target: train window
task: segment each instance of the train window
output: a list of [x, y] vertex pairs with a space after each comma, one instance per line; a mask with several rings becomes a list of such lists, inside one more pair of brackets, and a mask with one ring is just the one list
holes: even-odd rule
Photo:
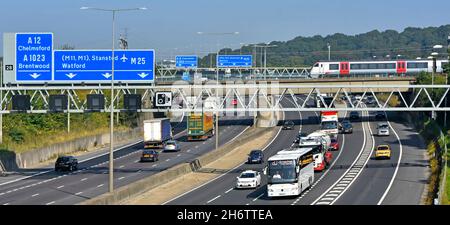
[[426, 62], [422, 63], [417, 63], [417, 68], [428, 68], [428, 63]]
[[407, 68], [417, 68], [417, 63], [410, 62], [407, 64]]
[[319, 64], [317, 62], [316, 65], [315, 63], [313, 67], [319, 67]]
[[370, 64], [361, 64], [360, 67], [361, 65], [361, 69], [368, 69], [369, 65]]
[[329, 67], [330, 70], [339, 70], [339, 64], [330, 64]]
[[390, 63], [386, 64], [386, 69], [395, 69], [396, 67], [395, 63]]
[[360, 64], [351, 64], [350, 67], [352, 70], [359, 70], [360, 68]]
[[386, 64], [385, 63], [382, 63], [378, 64], [378, 69], [386, 69]]
[[369, 65], [369, 69], [377, 69], [378, 68], [377, 65], [378, 64], [372, 63], [370, 64]]

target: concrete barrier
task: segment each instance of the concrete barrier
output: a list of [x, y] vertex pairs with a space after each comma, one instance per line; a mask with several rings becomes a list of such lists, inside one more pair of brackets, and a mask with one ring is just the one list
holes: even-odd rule
[[[104, 147], [110, 142], [109, 133], [80, 138], [67, 142], [54, 144], [49, 146], [22, 153], [17, 153], [10, 151], [0, 151], [0, 163], [5, 171], [13, 171], [22, 168], [29, 168], [59, 155], [72, 153], [74, 152], [86, 150], [91, 150]], [[130, 140], [134, 140], [142, 137], [141, 128], [137, 128], [130, 131], [122, 131], [114, 133], [114, 139], [116, 144], [120, 144], [126, 142], [130, 142]]]
[[205, 154], [187, 163], [184, 163], [143, 179], [117, 189], [112, 193], [106, 193], [89, 200], [79, 203], [81, 205], [103, 205], [120, 204], [120, 202], [127, 200], [139, 194], [143, 193], [156, 187], [188, 173], [196, 171], [202, 167], [202, 165], [206, 165], [218, 159], [237, 147], [243, 145], [250, 140], [261, 135], [266, 132], [270, 132], [272, 128], [250, 128], [239, 137], [232, 142], [230, 142], [222, 146], [218, 149]]

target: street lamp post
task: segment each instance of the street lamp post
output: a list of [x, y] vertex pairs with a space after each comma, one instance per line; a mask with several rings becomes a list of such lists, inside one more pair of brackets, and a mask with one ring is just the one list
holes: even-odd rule
[[112, 56], [111, 61], [112, 61], [111, 65], [112, 69], [111, 78], [111, 85], [110, 120], [110, 136], [109, 169], [109, 192], [114, 192], [113, 177], [113, 151], [114, 145], [113, 141], [114, 127], [114, 119], [113, 121], [114, 113], [114, 62], [115, 54], [114, 56], [115, 42], [115, 16], [117, 12], [129, 11], [142, 10], [148, 9], [144, 7], [138, 8], [115, 9], [109, 9], [90, 7], [81, 7], [80, 10], [96, 10], [101, 11], [112, 12]]
[[327, 43], [328, 53], [328, 61], [331, 61], [331, 47], [330, 43]]
[[[216, 87], [217, 85], [216, 94], [216, 102], [217, 100], [216, 107], [220, 106], [219, 105], [219, 96], [218, 92], [219, 80], [219, 71], [218, 58], [220, 51], [219, 45], [218, 48], [216, 56]], [[215, 124], [215, 137], [216, 135], [215, 142], [215, 147], [216, 151], [218, 149], [219, 141], [219, 112], [217, 109], [216, 113]], [[200, 32], [200, 31], [196, 33], [199, 35], [212, 35], [216, 36], [231, 35], [237, 35], [240, 33], [238, 32], [220, 32], [216, 33], [212, 32]]]

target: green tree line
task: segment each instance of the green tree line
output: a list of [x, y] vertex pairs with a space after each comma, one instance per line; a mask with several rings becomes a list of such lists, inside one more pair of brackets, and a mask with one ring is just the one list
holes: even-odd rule
[[[375, 30], [365, 33], [354, 35], [347, 35], [340, 33], [329, 35], [324, 37], [319, 35], [308, 37], [299, 36], [291, 40], [285, 41], [273, 41], [269, 43], [277, 47], [267, 48], [267, 66], [312, 66], [315, 62], [328, 60], [328, 49], [327, 44], [331, 45], [331, 60], [345, 60], [396, 59], [399, 54], [400, 58], [407, 59], [426, 58], [431, 54], [433, 45], [441, 45], [446, 46], [447, 38], [450, 33], [450, 25], [444, 25], [439, 27], [416, 28], [410, 27], [401, 32], [393, 30], [387, 30], [382, 32]], [[263, 54], [261, 54], [261, 48], [257, 50], [258, 54], [255, 54], [255, 48], [250, 45], [237, 49], [221, 49], [219, 54], [252, 54], [259, 68], [263, 59]], [[216, 53], [212, 53], [198, 60], [201, 67], [215, 66], [215, 61]], [[442, 49], [442, 54], [447, 54]]]

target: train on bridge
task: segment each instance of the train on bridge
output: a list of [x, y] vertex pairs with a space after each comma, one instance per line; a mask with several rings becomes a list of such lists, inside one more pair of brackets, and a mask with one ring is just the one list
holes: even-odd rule
[[[315, 78], [339, 76], [362, 75], [396, 75], [411, 74], [423, 72], [433, 72], [433, 60], [398, 60], [396, 61], [352, 61], [330, 62], [319, 62], [315, 63], [311, 70], [310, 74], [311, 78]], [[436, 60], [436, 72], [440, 73], [448, 62], [448, 60]]]

